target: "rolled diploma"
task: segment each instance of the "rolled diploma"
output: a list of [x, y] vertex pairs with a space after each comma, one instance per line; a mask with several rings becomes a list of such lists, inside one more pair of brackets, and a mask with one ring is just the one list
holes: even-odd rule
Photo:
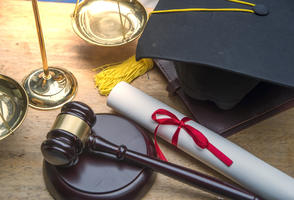
[[[282, 172], [256, 157], [240, 147], [219, 135], [192, 120], [185, 123], [197, 129], [205, 135], [210, 143], [212, 144], [233, 161], [233, 164], [229, 167], [227, 166], [210, 152], [206, 149], [202, 149], [196, 145], [191, 137], [182, 128], [179, 135], [178, 147], [182, 150], [219, 172], [253, 192], [266, 199], [271, 200], [294, 200], [294, 179], [286, 174]], [[152, 120], [151, 115], [158, 109], [165, 109], [171, 112], [181, 120], [185, 116], [179, 112], [172, 108], [124, 82], [119, 82], [112, 90], [107, 100], [107, 105], [123, 115], [131, 119], [148, 130], [153, 133], [158, 124]], [[177, 126], [173, 125], [160, 125], [157, 135], [170, 143], [173, 135], [175, 133]]]

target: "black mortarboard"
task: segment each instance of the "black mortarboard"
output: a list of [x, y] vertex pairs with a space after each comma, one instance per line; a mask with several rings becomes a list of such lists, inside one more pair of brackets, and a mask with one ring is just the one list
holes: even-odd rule
[[[197, 93], [202, 84], [208, 87], [215, 94], [210, 94], [205, 91], [195, 95], [195, 98], [204, 99], [210, 96], [213, 101], [218, 99], [218, 95], [222, 96], [222, 93], [240, 92], [237, 86], [239, 85], [244, 94], [238, 94], [242, 99], [260, 80], [294, 88], [294, 0], [251, 0], [248, 6], [242, 3], [225, 0], [160, 0], [155, 9], [156, 10], [182, 9], [193, 8], [206, 8], [211, 9], [236, 8], [253, 10], [254, 13], [239, 11], [215, 11], [211, 10], [203, 11], [180, 12], [152, 14], [142, 35], [138, 43], [136, 55], [137, 59], [144, 58], [157, 58], [175, 61], [178, 74], [181, 82], [190, 96], [194, 97], [193, 92]], [[239, 102], [238, 101], [228, 105], [220, 100], [219, 107], [230, 108]], [[212, 81], [221, 87], [221, 83], [228, 81], [224, 88], [214, 88]], [[242, 85], [248, 85], [248, 88], [242, 89]], [[194, 77], [195, 76], [196, 81], [189, 80]], [[231, 88], [227, 86], [231, 84]], [[224, 97], [226, 100], [226, 93]]]
[[[139, 41], [137, 49], [137, 58], [158, 58], [196, 64], [194, 65], [209, 71], [214, 71], [220, 69], [249, 77], [244, 82], [250, 82], [250, 78], [267, 81], [287, 86], [294, 87], [294, 0], [254, 0], [249, 2], [257, 5], [251, 6], [225, 0], [160, 0], [155, 10], [181, 9], [192, 8], [207, 8], [211, 9], [228, 8], [237, 8], [253, 10], [259, 13], [253, 13], [238, 11], [198, 11], [152, 14], [144, 31]], [[186, 74], [185, 70], [178, 68], [178, 73]], [[210, 72], [205, 72], [208, 77]], [[201, 73], [197, 69], [195, 73]], [[232, 78], [237, 77], [237, 75], [233, 75]], [[256, 84], [252, 81], [251, 85]]]

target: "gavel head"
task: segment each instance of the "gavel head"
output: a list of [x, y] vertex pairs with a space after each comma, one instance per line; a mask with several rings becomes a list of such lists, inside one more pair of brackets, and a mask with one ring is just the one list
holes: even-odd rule
[[82, 151], [86, 140], [91, 132], [91, 128], [94, 124], [96, 120], [96, 117], [93, 111], [90, 107], [83, 103], [74, 101], [76, 102], [70, 102], [66, 104], [62, 107], [61, 112], [57, 117], [53, 126], [49, 133], [47, 135], [47, 139], [42, 143], [41, 148], [42, 153], [45, 160], [49, 163], [56, 166], [70, 166], [75, 164], [78, 160], [78, 156]]

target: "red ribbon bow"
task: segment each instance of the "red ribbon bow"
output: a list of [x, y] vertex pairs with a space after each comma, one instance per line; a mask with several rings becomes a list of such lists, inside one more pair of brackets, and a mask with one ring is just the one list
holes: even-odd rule
[[[177, 146], [179, 134], [182, 127], [190, 136], [191, 136], [194, 141], [200, 148], [209, 150], [214, 155], [225, 164], [228, 166], [232, 165], [233, 161], [224, 154], [208, 141], [208, 139], [199, 131], [193, 127], [189, 125], [185, 124], [185, 122], [192, 120], [188, 117], [184, 117], [181, 121], [172, 113], [164, 109], [157, 109], [152, 115], [152, 119], [158, 123], [158, 124], [154, 132], [154, 137], [155, 147], [158, 155], [160, 159], [167, 161], [167, 160], [161, 150], [157, 142], [156, 136], [160, 125], [176, 125], [178, 126], [172, 138], [172, 144], [176, 146]], [[162, 118], [158, 119], [156, 115], [165, 115], [169, 117], [170, 118]]]

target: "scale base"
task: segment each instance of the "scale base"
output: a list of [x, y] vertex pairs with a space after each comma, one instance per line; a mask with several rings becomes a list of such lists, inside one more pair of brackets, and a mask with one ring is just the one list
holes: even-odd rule
[[76, 94], [77, 88], [77, 81], [73, 74], [65, 69], [53, 67], [49, 67], [49, 75], [47, 78], [45, 75], [43, 69], [38, 69], [30, 73], [23, 81], [23, 85], [28, 95], [29, 101], [29, 105], [34, 108], [38, 109], [43, 110], [55, 109], [60, 107], [64, 104], [72, 100]]

